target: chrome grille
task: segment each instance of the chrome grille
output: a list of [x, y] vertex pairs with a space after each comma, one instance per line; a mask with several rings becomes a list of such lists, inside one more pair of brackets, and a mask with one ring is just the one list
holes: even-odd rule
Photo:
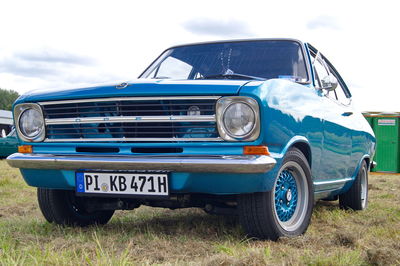
[[[215, 118], [215, 106], [218, 96], [195, 96], [193, 97], [140, 97], [118, 98], [41, 102], [46, 124], [46, 142], [101, 141], [144, 142], [163, 141], [220, 141]], [[191, 114], [187, 112], [191, 106], [196, 106], [195, 110], [201, 114]]]

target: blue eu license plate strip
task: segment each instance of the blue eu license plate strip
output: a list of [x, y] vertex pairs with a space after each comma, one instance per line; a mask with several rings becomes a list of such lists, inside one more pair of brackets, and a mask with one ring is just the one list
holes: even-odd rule
[[169, 196], [168, 173], [141, 173], [119, 172], [76, 172], [76, 193], [99, 194], [109, 194], [126, 195]]

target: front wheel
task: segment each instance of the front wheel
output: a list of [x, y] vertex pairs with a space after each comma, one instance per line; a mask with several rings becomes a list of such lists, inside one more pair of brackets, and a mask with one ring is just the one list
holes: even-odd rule
[[292, 148], [287, 153], [283, 160], [282, 165], [278, 172], [272, 191], [241, 195], [239, 198], [239, 217], [242, 225], [249, 236], [264, 239], [277, 240], [281, 236], [291, 237], [300, 235], [304, 233], [308, 227], [311, 217], [314, 201], [310, 167], [307, 160], [302, 152], [296, 148]]
[[46, 220], [51, 223], [53, 222], [60, 225], [71, 226], [86, 226], [94, 224], [106, 224], [111, 218], [114, 212], [109, 210], [103, 211], [88, 212], [85, 207], [83, 198], [75, 197], [74, 191], [66, 190], [61, 190], [38, 188], [37, 193], [39, 206], [42, 213]]

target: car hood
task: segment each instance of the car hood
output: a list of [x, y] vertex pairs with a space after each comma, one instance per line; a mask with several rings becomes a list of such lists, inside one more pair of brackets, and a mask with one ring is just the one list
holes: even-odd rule
[[179, 95], [183, 96], [198, 95], [233, 95], [237, 94], [242, 86], [243, 86], [250, 81], [238, 80], [149, 80], [140, 79], [127, 83], [128, 85], [123, 88], [117, 88], [119, 84], [105, 85], [83, 88], [48, 90], [37, 90], [26, 93], [19, 98], [16, 103], [27, 102], [33, 102], [57, 100], [61, 100], [93, 98], [141, 96], [170, 96]]

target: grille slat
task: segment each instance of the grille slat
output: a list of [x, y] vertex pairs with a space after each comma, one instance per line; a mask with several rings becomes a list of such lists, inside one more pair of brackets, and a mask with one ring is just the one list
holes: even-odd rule
[[[97, 111], [83, 112], [79, 112], [80, 115], [85, 114], [85, 115], [92, 114], [97, 114], [95, 115], [104, 114], [108, 114], [112, 112], [117, 112], [120, 114], [128, 113], [127, 114], [135, 113], [135, 110], [130, 110], [116, 111], [108, 110], [110, 111], [95, 112]], [[71, 115], [75, 115], [78, 113], [76, 112], [66, 112], [64, 113], [48, 114], [48, 116], [58, 116]], [[140, 113], [161, 113], [165, 112], [165, 110], [140, 110]], [[168, 110], [168, 111], [170, 114], [171, 115], [182, 112], [182, 110]], [[204, 109], [201, 111], [206, 112], [213, 112], [216, 110], [212, 109]], [[54, 118], [52, 117], [47, 117], [50, 118]]]
[[[54, 142], [61, 141], [121, 141], [125, 142], [138, 141], [220, 141], [215, 119], [215, 104], [219, 97], [212, 96], [208, 97], [142, 97], [125, 99], [121, 98], [107, 100], [103, 99], [77, 100], [57, 102], [41, 102], [45, 119], [47, 137], [45, 141]], [[188, 115], [188, 111], [191, 106], [196, 106], [194, 115]]]
[[[171, 133], [176, 134], [203, 134], [218, 133], [215, 131], [194, 131], [189, 133], [185, 132], [141, 132], [138, 134], [145, 134], [149, 135], [154, 134], [168, 134], [170, 135]], [[87, 132], [86, 135], [104, 135], [104, 133], [92, 132]], [[65, 133], [48, 133], [50, 134], [46, 134], [49, 136], [65, 135]], [[81, 135], [81, 133], [77, 132], [71, 132], [67, 134], [70, 135]]]
[[[171, 125], [165, 126], [148, 126], [142, 125], [144, 126], [123, 126], [123, 128], [128, 129], [140, 129], [138, 128], [147, 129], [155, 128], [158, 129], [166, 129], [171, 128]], [[215, 128], [215, 126], [213, 125], [188, 125], [186, 126], [172, 126], [175, 128], [189, 129], [190, 128]], [[58, 127], [52, 129], [61, 130], [75, 130], [75, 128], [67, 127]], [[121, 126], [107, 126], [108, 129], [114, 129], [121, 128]], [[82, 130], [87, 129], [93, 129], [93, 127], [80, 127], [78, 128]]]
[[[101, 103], [96, 105], [92, 105], [78, 106], [77, 104], [72, 106], [49, 107], [46, 107], [46, 110], [52, 111], [56, 110], [75, 109], [73, 108], [85, 109], [97, 107], [106, 108], [113, 108], [117, 106], [115, 104], [105, 105], [101, 105], [104, 103]], [[188, 106], [192, 105], [205, 106], [214, 106], [213, 103], [188, 103], [172, 104], [164, 103], [163, 106]], [[118, 106], [127, 107], [142, 107], [144, 106], [149, 107], [153, 107], [160, 106], [160, 104], [140, 104], [134, 103], [136, 104], [121, 104]], [[62, 105], [68, 105], [66, 104], [59, 104]]]

